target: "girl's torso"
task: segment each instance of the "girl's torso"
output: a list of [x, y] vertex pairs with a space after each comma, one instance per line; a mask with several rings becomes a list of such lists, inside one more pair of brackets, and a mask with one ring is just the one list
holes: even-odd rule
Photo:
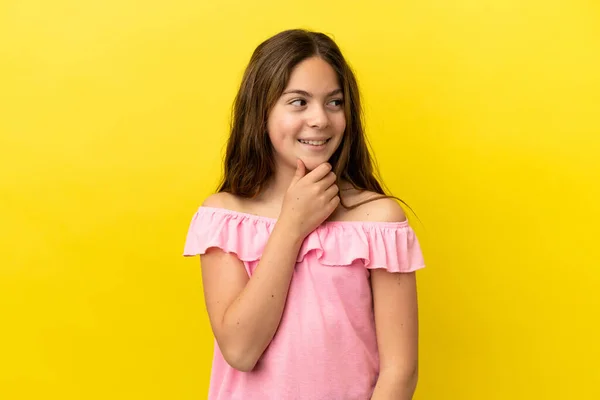
[[[376, 382], [379, 369], [379, 358], [376, 339], [369, 268], [385, 268], [393, 272], [408, 272], [422, 267], [422, 260], [417, 240], [407, 222], [377, 222], [369, 221], [377, 211], [377, 203], [384, 200], [376, 200], [349, 210], [339, 207], [328, 220], [307, 236], [298, 255], [282, 319], [275, 337], [252, 372], [241, 372], [229, 367], [215, 343], [209, 400], [270, 400], [306, 399], [315, 400], [364, 400], [369, 398]], [[237, 253], [250, 277], [258, 265], [262, 251], [275, 224], [279, 208], [222, 194], [224, 198], [224, 208], [201, 207], [193, 218], [184, 255], [202, 254], [208, 247], [217, 246], [226, 251]], [[344, 193], [346, 204], [351, 205], [373, 195], [372, 193], [353, 193], [349, 190]]]

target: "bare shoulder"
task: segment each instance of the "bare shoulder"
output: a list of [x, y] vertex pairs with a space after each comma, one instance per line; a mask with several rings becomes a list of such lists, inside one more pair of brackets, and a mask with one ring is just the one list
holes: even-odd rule
[[229, 209], [229, 210], [238, 211], [240, 208], [240, 200], [236, 196], [226, 192], [219, 192], [210, 195], [203, 201], [202, 206], [207, 207]]
[[251, 214], [258, 216], [270, 218], [277, 218], [280, 211], [281, 205], [277, 204], [264, 203], [259, 200], [246, 198], [225, 192], [219, 192], [208, 196], [202, 204], [202, 206], [207, 207], [220, 208], [236, 212]]
[[403, 222], [407, 220], [406, 214], [396, 199], [383, 197], [381, 194], [366, 191], [361, 194], [361, 200], [356, 203], [368, 200], [368, 202], [360, 205], [351, 211], [352, 215], [352, 219], [357, 220], [373, 222]]

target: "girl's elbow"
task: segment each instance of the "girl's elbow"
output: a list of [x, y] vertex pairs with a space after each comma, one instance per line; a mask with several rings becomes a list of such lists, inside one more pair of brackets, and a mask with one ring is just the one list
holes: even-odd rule
[[250, 372], [255, 368], [256, 362], [250, 359], [243, 357], [236, 357], [238, 358], [230, 357], [224, 357], [226, 362], [233, 368], [241, 372]]
[[233, 368], [239, 371], [244, 372], [251, 372], [255, 367], [258, 361], [258, 357], [254, 356], [252, 351], [249, 349], [245, 349], [238, 346], [225, 346], [221, 349], [221, 353], [226, 362]]
[[260, 347], [261, 340], [254, 335], [245, 330], [241, 330], [224, 323], [220, 328], [214, 332], [220, 352], [226, 362], [233, 368], [242, 372], [249, 372], [253, 370], [264, 352], [265, 348]]
[[410, 389], [415, 390], [418, 382], [419, 375], [418, 366], [414, 365], [409, 367], [401, 368], [387, 368], [381, 371], [380, 374], [383, 380], [390, 382], [394, 382], [394, 384], [402, 387], [405, 389]]

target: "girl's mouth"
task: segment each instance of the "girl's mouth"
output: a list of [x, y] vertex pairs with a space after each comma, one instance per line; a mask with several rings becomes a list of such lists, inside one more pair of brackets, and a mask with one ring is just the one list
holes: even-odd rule
[[316, 148], [324, 147], [329, 141], [332, 138], [329, 138], [325, 140], [318, 140], [320, 141], [312, 140], [306, 140], [298, 139], [298, 143], [299, 142], [302, 144], [310, 146]]

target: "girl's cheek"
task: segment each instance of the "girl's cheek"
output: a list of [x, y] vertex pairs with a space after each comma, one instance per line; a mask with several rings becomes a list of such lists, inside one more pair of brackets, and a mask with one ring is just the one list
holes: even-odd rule
[[281, 116], [281, 117], [279, 121], [279, 125], [282, 130], [287, 131], [292, 131], [296, 129], [297, 129], [297, 127], [301, 125], [301, 121], [299, 117], [296, 115], [290, 113], [286, 113]]
[[342, 113], [338, 114], [340, 115], [336, 115], [336, 126], [340, 128], [343, 131], [345, 129], [346, 125], [346, 119], [344, 114]]

